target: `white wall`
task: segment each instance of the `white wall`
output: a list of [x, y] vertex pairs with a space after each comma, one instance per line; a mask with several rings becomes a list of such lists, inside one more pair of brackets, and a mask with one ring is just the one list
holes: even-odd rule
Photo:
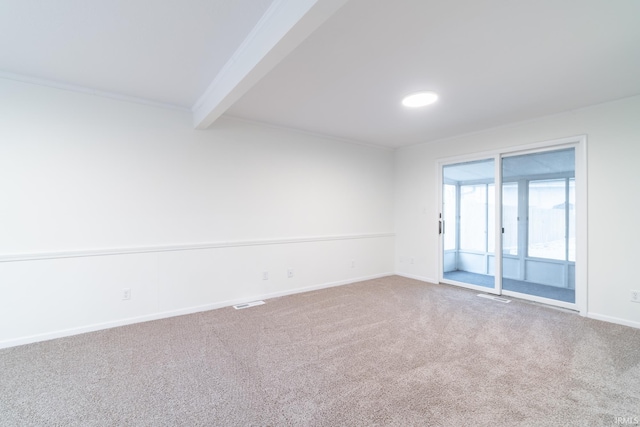
[[[159, 108], [0, 79], [0, 346], [8, 346], [62, 335], [187, 312], [388, 274], [393, 271], [393, 152], [286, 130], [258, 126], [225, 117], [207, 131], [193, 130], [190, 113]], [[121, 301], [122, 288], [131, 288], [131, 301]], [[294, 268], [294, 278], [286, 278], [286, 269]], [[269, 280], [262, 280], [262, 271], [269, 271]]]
[[588, 136], [587, 152], [588, 162], [588, 315], [595, 318], [640, 327], [640, 304], [630, 302], [630, 289], [640, 289], [640, 276], [637, 271], [639, 238], [637, 190], [640, 186], [640, 96], [588, 108], [473, 134], [396, 150], [396, 184], [395, 207], [396, 247], [396, 271], [400, 274], [421, 278], [428, 281], [437, 281], [438, 273], [437, 192], [436, 177], [437, 159], [585, 134]]
[[[589, 316], [640, 327], [640, 304], [630, 303], [629, 289], [640, 289], [636, 271], [637, 243], [640, 239], [634, 191], [640, 184], [637, 162], [640, 157], [640, 96], [559, 115], [392, 152], [290, 131], [259, 126], [224, 118], [206, 132], [192, 129], [191, 114], [0, 79], [0, 347], [211, 308], [389, 274], [395, 271], [434, 282], [437, 278], [436, 161], [440, 158], [582, 134], [588, 134], [589, 236], [588, 280]], [[121, 301], [122, 288], [132, 289], [130, 301]], [[286, 269], [294, 268], [294, 278], [286, 278]], [[269, 281], [262, 280], [262, 271], [269, 271]]]

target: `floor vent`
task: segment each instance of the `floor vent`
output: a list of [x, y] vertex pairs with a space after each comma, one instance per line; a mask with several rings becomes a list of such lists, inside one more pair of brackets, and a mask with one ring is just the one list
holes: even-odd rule
[[254, 301], [252, 302], [245, 303], [234, 305], [233, 304], [233, 308], [237, 310], [265, 304], [265, 302], [263, 301]]
[[512, 300], [507, 299], [492, 295], [484, 294], [479, 294], [476, 296], [504, 303], [510, 303], [511, 301]]

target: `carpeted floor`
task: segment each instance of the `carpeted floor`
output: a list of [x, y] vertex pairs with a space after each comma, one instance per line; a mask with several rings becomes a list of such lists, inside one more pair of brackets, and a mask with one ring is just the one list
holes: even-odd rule
[[640, 330], [583, 318], [575, 314], [516, 300], [507, 304], [476, 297], [477, 292], [444, 285], [432, 285], [396, 276], [270, 300], [265, 305], [242, 310], [223, 309], [123, 327], [9, 349], [0, 350], [0, 426], [368, 426], [620, 426], [620, 417], [640, 417]]

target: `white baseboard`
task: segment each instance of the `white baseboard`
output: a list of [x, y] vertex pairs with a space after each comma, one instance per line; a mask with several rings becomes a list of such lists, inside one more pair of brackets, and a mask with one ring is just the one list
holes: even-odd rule
[[411, 279], [413, 279], [433, 284], [438, 284], [439, 280], [422, 276], [415, 275], [403, 273], [396, 272], [395, 275]]
[[587, 312], [587, 317], [592, 319], [604, 321], [621, 325], [635, 328], [640, 329], [640, 322], [633, 321], [615, 317], [600, 314], [591, 312]]
[[189, 314], [212, 310], [258, 300], [265, 300], [288, 295], [301, 293], [349, 284], [394, 275], [390, 272], [375, 275], [359, 277], [345, 280], [332, 282], [284, 291], [258, 295], [248, 298], [229, 300], [215, 303], [146, 315], [100, 323], [28, 336], [8, 340], [0, 341], [0, 349], [12, 347], [92, 332], [117, 327]]
[[386, 277], [394, 275], [394, 273], [390, 272], [375, 275], [359, 277], [357, 278], [344, 280], [342, 281], [331, 282], [323, 284], [310, 286], [291, 290], [265, 294], [262, 296], [253, 299], [251, 300], [260, 299], [267, 299], [306, 292], [350, 284], [379, 278]]

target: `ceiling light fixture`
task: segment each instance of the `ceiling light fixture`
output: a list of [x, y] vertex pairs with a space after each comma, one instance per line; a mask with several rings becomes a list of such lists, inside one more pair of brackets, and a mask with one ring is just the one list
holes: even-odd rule
[[402, 100], [402, 104], [407, 107], [416, 108], [421, 107], [432, 104], [438, 100], [438, 96], [435, 92], [429, 91], [424, 91], [411, 94], [407, 96]]

